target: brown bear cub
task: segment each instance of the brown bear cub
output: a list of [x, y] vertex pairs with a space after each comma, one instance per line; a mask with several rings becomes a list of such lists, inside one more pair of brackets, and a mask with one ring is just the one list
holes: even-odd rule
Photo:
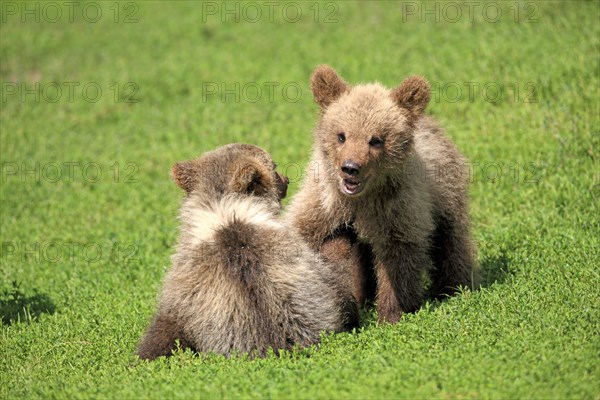
[[431, 117], [422, 114], [430, 99], [430, 85], [421, 77], [409, 77], [397, 88], [390, 90], [378, 84], [348, 86], [331, 67], [322, 65], [316, 68], [311, 77], [311, 89], [321, 112], [314, 135], [315, 143], [308, 177], [290, 205], [288, 218], [311, 247], [333, 261], [347, 260], [347, 274], [353, 282], [355, 298], [361, 303], [374, 292], [380, 321], [396, 322], [402, 313], [416, 310], [423, 301], [425, 272], [431, 276], [431, 294], [438, 297], [453, 293], [459, 285], [471, 286], [476, 274], [469, 231], [468, 204], [468, 177], [464, 158]]
[[182, 348], [188, 347], [197, 352], [211, 352], [227, 355], [233, 352], [265, 355], [268, 349], [291, 349], [294, 345], [304, 346], [319, 342], [321, 331], [343, 331], [358, 325], [358, 310], [349, 285], [315, 252], [280, 219], [280, 199], [285, 196], [288, 180], [277, 172], [269, 154], [254, 145], [232, 144], [204, 154], [198, 159], [174, 164], [172, 178], [187, 193], [181, 208], [181, 231], [172, 266], [165, 279], [157, 312], [138, 349], [139, 358], [148, 359], [171, 355], [177, 340]]

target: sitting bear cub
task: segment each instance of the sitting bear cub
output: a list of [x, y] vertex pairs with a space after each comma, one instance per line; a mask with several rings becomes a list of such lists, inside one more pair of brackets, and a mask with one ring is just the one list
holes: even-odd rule
[[334, 271], [336, 267], [327, 263], [279, 219], [280, 199], [284, 197], [287, 189], [287, 179], [275, 172], [275, 166], [268, 153], [253, 145], [232, 144], [207, 153], [194, 160], [174, 164], [172, 178], [187, 193], [181, 208], [181, 232], [171, 269], [166, 276], [156, 314], [138, 349], [139, 358], [150, 359], [170, 355], [178, 340], [182, 348], [188, 347], [197, 352], [211, 352], [227, 355], [233, 352], [263, 355], [269, 350], [291, 349], [295, 345], [304, 346], [319, 342], [321, 331], [343, 331], [358, 325], [358, 310], [349, 285]]
[[433, 296], [451, 294], [459, 285], [470, 286], [476, 275], [469, 232], [468, 203], [468, 176], [463, 157], [432, 118], [422, 115], [430, 99], [430, 85], [421, 77], [409, 77], [397, 88], [390, 90], [378, 84], [349, 86], [329, 66], [318, 66], [311, 77], [311, 88], [315, 101], [320, 107], [320, 117], [314, 133], [315, 143], [308, 176], [290, 206], [288, 218], [311, 247], [332, 260], [348, 258], [355, 261], [346, 273], [353, 282], [353, 293], [359, 304], [369, 297], [369, 287], [374, 292], [380, 321], [396, 322], [402, 313], [416, 310], [421, 304], [424, 292], [424, 274], [429, 272]]

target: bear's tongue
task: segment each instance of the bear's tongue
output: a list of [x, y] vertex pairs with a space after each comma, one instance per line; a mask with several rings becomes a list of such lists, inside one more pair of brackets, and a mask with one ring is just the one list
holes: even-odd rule
[[343, 188], [345, 193], [351, 195], [359, 193], [362, 189], [362, 186], [360, 181], [359, 180], [351, 179], [344, 179], [343, 182]]

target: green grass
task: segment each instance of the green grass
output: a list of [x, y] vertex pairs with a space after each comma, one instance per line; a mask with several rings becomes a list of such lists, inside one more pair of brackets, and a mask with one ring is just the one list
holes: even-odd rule
[[[316, 24], [313, 3], [295, 3], [303, 12], [300, 22], [288, 22], [281, 14], [284, 4], [279, 2], [271, 23], [265, 6], [257, 23], [204, 13], [200, 2], [138, 2], [137, 9], [120, 3], [119, 23], [114, 22], [113, 2], [99, 2], [103, 18], [91, 24], [81, 16], [82, 1], [70, 23], [66, 5], [58, 23], [12, 15], [6, 4], [22, 8], [22, 2], [3, 2], [0, 47], [2, 92], [1, 139], [2, 182], [1, 187], [0, 398], [460, 398], [600, 398], [599, 197], [600, 191], [599, 6], [597, 1], [518, 3], [520, 21], [515, 21], [515, 2], [498, 2], [503, 16], [493, 23], [494, 10], [476, 6], [472, 22], [466, 10], [456, 23], [446, 3], [440, 3], [440, 23], [425, 15], [408, 16], [401, 3], [321, 3]], [[472, 163], [471, 207], [473, 230], [485, 276], [483, 289], [466, 292], [440, 303], [429, 303], [391, 327], [377, 325], [373, 310], [366, 310], [364, 325], [358, 332], [323, 337], [321, 346], [256, 360], [210, 356], [195, 357], [187, 351], [153, 363], [138, 362], [133, 353], [154, 309], [155, 301], [177, 234], [177, 211], [182, 192], [168, 179], [170, 165], [220, 145], [240, 141], [262, 145], [292, 177], [291, 196], [298, 190], [297, 169], [308, 161], [317, 111], [306, 84], [313, 66], [330, 63], [350, 82], [378, 81], [393, 87], [409, 74], [424, 75], [438, 88], [428, 109], [447, 129], [449, 135]], [[279, 82], [272, 100], [265, 94], [254, 103], [251, 90], [236, 103], [234, 95], [205, 95], [211, 83], [232, 88]], [[34, 95], [9, 94], [15, 87], [30, 89], [37, 83], [62, 85], [62, 97], [56, 102], [50, 85], [37, 102]], [[103, 90], [97, 102], [87, 102], [80, 89], [93, 82]], [[291, 102], [280, 90], [287, 83], [302, 89], [298, 101]], [[501, 87], [501, 95], [493, 102], [480, 91]], [[469, 99], [465, 82], [478, 82], [481, 88]], [[125, 102], [133, 89], [128, 82], [137, 84], [136, 103]], [[135, 12], [138, 23], [122, 23], [129, 12]], [[70, 102], [67, 82], [79, 82]], [[417, 7], [434, 7], [436, 3], [409, 2]], [[331, 11], [338, 22], [323, 23]], [[120, 97], [114, 98], [114, 81], [120, 86]], [[464, 89], [456, 102], [452, 88]], [[536, 22], [523, 22], [531, 11]]]

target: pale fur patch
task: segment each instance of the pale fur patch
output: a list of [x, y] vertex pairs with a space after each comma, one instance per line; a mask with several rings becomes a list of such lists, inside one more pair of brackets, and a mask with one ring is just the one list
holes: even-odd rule
[[199, 242], [203, 242], [211, 240], [214, 236], [214, 232], [226, 226], [236, 220], [246, 224], [257, 225], [263, 227], [270, 227], [276, 229], [281, 228], [281, 223], [278, 221], [277, 216], [273, 211], [273, 206], [252, 197], [226, 196], [221, 199], [210, 204], [207, 208], [189, 207], [184, 207], [182, 218], [188, 226], [188, 232]]
[[321, 205], [326, 212], [333, 212], [337, 206], [338, 196], [339, 196], [338, 189], [339, 182], [337, 182], [337, 178], [330, 178], [336, 175], [327, 170], [328, 164], [324, 159], [319, 158], [312, 161], [311, 170], [315, 175], [313, 178], [315, 183], [319, 189], [318, 191]]
[[339, 194], [336, 192], [339, 190], [338, 187], [337, 182], [334, 184], [327, 182], [320, 183], [321, 195], [321, 203], [324, 209], [329, 213], [333, 212], [337, 204]]

